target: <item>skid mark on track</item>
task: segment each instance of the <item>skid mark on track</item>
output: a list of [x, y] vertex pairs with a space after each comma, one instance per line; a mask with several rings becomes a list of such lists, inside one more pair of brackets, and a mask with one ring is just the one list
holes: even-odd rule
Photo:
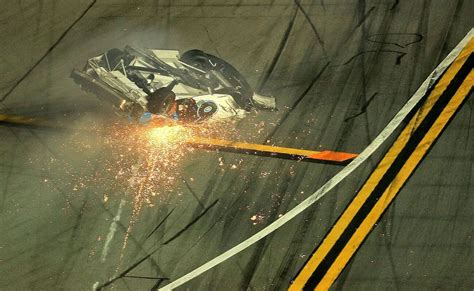
[[87, 13], [95, 4], [97, 0], [93, 0], [89, 5], [75, 21], [65, 30], [57, 40], [45, 53], [41, 58], [37, 60], [29, 70], [5, 93], [0, 100], [0, 102], [2, 102], [7, 98], [8, 98], [11, 93], [25, 80], [38, 65], [53, 51], [66, 36], [71, 30]]
[[369, 10], [360, 20], [355, 27], [355, 29], [359, 28], [368, 18], [372, 13], [375, 9], [377, 7], [373, 6], [369, 9]]
[[[423, 35], [418, 33], [386, 33], [382, 34], [373, 34], [368, 36], [367, 39], [370, 42], [372, 42], [381, 44], [385, 44], [394, 45], [400, 48], [405, 48], [413, 44], [420, 42], [424, 39]], [[399, 42], [401, 41], [390, 41], [392, 42], [386, 41], [378, 41], [376, 38], [379, 36], [383, 36], [384, 38], [388, 36], [395, 36], [399, 37], [402, 36], [409, 37], [413, 37], [413, 40], [408, 41], [401, 43]]]
[[389, 10], [393, 10], [399, 5], [400, 1], [401, 0], [394, 0], [394, 2], [390, 8]]
[[359, 116], [365, 113], [366, 113], [368, 107], [375, 97], [377, 96], [378, 92], [375, 92], [365, 103], [361, 108], [360, 112], [356, 114], [346, 118], [344, 121], [346, 122]]
[[202, 209], [205, 209], [205, 207], [201, 200], [199, 198], [196, 193], [189, 184], [184, 177], [182, 180], [186, 187], [196, 200]]
[[325, 44], [318, 31], [314, 23], [306, 12], [301, 5], [299, 0], [295, 0], [295, 3], [300, 11], [302, 12], [305, 18], [311, 27], [311, 28], [314, 33], [319, 44], [320, 45], [325, 58], [327, 59], [327, 56], [325, 48]]
[[173, 212], [175, 209], [174, 207], [158, 224], [153, 230], [153, 231], [149, 233], [145, 239], [146, 240], [150, 238], [160, 227], [168, 218]]
[[101, 290], [115, 282], [117, 280], [126, 277], [127, 274], [137, 267], [142, 263], [151, 257], [155, 252], [159, 250], [159, 248], [155, 248], [154, 250], [150, 252], [139, 260], [133, 264], [128, 268], [117, 276], [107, 281], [104, 284], [100, 285], [97, 281], [93, 286], [93, 290]]
[[298, 10], [300, 9], [295, 9], [294, 13], [281, 40], [274, 56], [270, 64], [263, 77], [263, 78], [258, 87], [257, 92], [261, 91], [267, 82], [270, 76], [273, 72], [278, 62], [287, 43], [290, 34], [294, 25], [297, 14]]
[[370, 50], [362, 51], [358, 53], [350, 58], [345, 62], [339, 65], [334, 65], [334, 67], [338, 66], [342, 66], [347, 65], [352, 62], [356, 58], [369, 53], [382, 53], [380, 52], [387, 53], [393, 53], [398, 55], [396, 58], [395, 65], [400, 65], [402, 58], [408, 53], [404, 52], [395, 50], [384, 49], [381, 49], [377, 50]]
[[205, 209], [204, 210], [204, 211], [195, 218], [182, 229], [170, 238], [161, 244], [165, 245], [171, 242], [176, 239], [181, 235], [193, 225], [201, 219], [210, 209], [216, 205], [219, 200], [220, 199], [216, 199], [212, 204]]
[[273, 137], [279, 129], [279, 125], [283, 124], [288, 117], [289, 117], [291, 113], [301, 102], [307, 95], [309, 92], [327, 69], [329, 67], [330, 63], [329, 62], [324, 65], [322, 69], [318, 72], [310, 83], [302, 93], [296, 100], [289, 109], [277, 123], [278, 125], [267, 135], [266, 139], [266, 143], [270, 143]]

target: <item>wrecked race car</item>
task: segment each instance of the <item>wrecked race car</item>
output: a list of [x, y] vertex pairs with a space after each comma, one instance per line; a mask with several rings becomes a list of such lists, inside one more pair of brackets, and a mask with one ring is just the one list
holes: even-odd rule
[[178, 122], [202, 122], [212, 120], [235, 118], [243, 118], [253, 110], [275, 110], [275, 98], [260, 95], [255, 93], [245, 79], [232, 65], [217, 57], [198, 50], [190, 50], [181, 55], [177, 50], [143, 49], [127, 46], [122, 50], [114, 48], [98, 56], [89, 59], [83, 70], [74, 69], [70, 75], [82, 89], [93, 94], [112, 105], [118, 114], [143, 123], [147, 123], [153, 120], [162, 119], [174, 120]]

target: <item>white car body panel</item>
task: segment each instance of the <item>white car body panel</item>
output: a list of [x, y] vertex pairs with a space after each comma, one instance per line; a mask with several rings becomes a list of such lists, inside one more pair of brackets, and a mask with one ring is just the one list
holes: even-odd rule
[[[182, 61], [178, 50], [156, 49], [145, 50], [132, 47], [128, 47], [130, 59], [121, 58], [117, 59], [117, 55], [106, 53], [88, 60], [86, 68], [82, 71], [73, 71], [78, 79], [88, 81], [87, 85], [96, 84], [110, 97], [106, 100], [117, 99], [114, 108], [128, 108], [123, 104], [139, 104], [143, 111], [147, 111], [148, 96], [160, 88], [166, 87], [173, 83], [172, 91], [176, 94], [176, 100], [193, 99], [198, 107], [205, 101], [209, 101], [217, 105], [217, 111], [208, 119], [244, 118], [248, 113], [248, 109], [246, 110], [240, 106], [232, 95], [213, 92], [228, 88], [228, 84], [223, 87], [225, 83], [221, 76], [209, 76], [207, 72]], [[186, 81], [187, 76], [182, 76], [187, 72], [192, 79], [194, 73], [201, 74], [202, 78], [217, 78], [219, 86], [213, 89], [202, 85], [195, 86], [194, 80]], [[275, 101], [273, 97], [263, 96], [253, 93], [253, 102], [262, 108], [275, 109]], [[173, 70], [183, 80], [177, 82], [173, 74]], [[97, 79], [108, 87], [97, 83]], [[216, 74], [212, 67], [210, 73]], [[210, 60], [210, 66], [215, 66]], [[115, 52], [120, 51], [115, 48]]]

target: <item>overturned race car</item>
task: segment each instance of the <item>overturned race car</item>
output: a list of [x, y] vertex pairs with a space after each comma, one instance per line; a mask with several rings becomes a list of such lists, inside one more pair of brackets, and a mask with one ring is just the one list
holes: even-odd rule
[[276, 108], [274, 98], [260, 95], [255, 93], [245, 79], [232, 65], [217, 57], [198, 50], [191, 50], [180, 55], [178, 50], [139, 49], [127, 45], [124, 50], [112, 49], [101, 55], [89, 59], [83, 70], [73, 69], [71, 76], [85, 91], [90, 92], [111, 104], [121, 116], [125, 116], [134, 121], [145, 123], [154, 122], [158, 123], [173, 120], [177, 122], [201, 122], [213, 120], [244, 117], [253, 110], [272, 110]]

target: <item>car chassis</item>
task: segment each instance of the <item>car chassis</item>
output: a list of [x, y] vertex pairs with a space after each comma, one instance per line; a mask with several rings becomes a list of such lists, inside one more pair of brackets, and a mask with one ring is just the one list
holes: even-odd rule
[[[84, 90], [111, 104], [120, 115], [134, 118], [138, 120], [146, 113], [151, 113], [189, 122], [200, 122], [210, 120], [233, 118], [244, 118], [251, 110], [275, 110], [275, 98], [260, 95], [254, 92], [243, 76], [230, 64], [217, 57], [198, 50], [190, 50], [181, 55], [178, 50], [144, 49], [126, 46], [124, 50], [112, 49], [98, 56], [89, 59], [83, 70], [74, 69], [70, 75]], [[160, 105], [151, 111], [151, 102]], [[170, 110], [171, 103], [175, 103], [176, 110]]]

